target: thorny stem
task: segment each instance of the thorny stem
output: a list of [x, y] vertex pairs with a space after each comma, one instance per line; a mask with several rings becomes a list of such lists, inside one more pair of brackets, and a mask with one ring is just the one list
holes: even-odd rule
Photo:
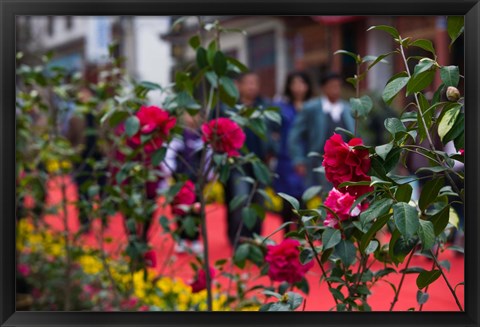
[[464, 311], [462, 306], [454, 290], [448, 280], [443, 270], [436, 257], [430, 249], [430, 254], [431, 254], [434, 261], [440, 271], [442, 276], [446, 283], [449, 289], [455, 300], [458, 307], [462, 312]]
[[[234, 240], [233, 248], [235, 252], [235, 250], [240, 239], [240, 237], [243, 227], [243, 222], [241, 222], [238, 227]], [[253, 197], [257, 189], [258, 185], [258, 181], [255, 181], [246, 203], [245, 206], [249, 206], [253, 199]], [[229, 294], [231, 289], [232, 283], [232, 278], [229, 278], [229, 282], [228, 284], [227, 291]], [[233, 267], [233, 259], [230, 263], [229, 272], [231, 272]]]
[[67, 202], [67, 195], [65, 181], [63, 178], [61, 184], [62, 200], [63, 220], [64, 228], [64, 232], [63, 234], [64, 238], [66, 255], [65, 260], [66, 267], [65, 272], [65, 287], [64, 291], [65, 297], [64, 310], [67, 311], [71, 310], [71, 301], [70, 297], [71, 285], [71, 265], [72, 267], [71, 258], [71, 254], [69, 234], [68, 220], [67, 205], [66, 200]]
[[[208, 235], [206, 225], [206, 216], [205, 211], [206, 203], [205, 198], [203, 194], [203, 189], [205, 185], [205, 177], [203, 173], [204, 168], [206, 160], [207, 147], [204, 143], [201, 156], [200, 168], [198, 172], [197, 180], [199, 185], [199, 199], [201, 207], [200, 210], [201, 226], [201, 230], [202, 238], [204, 249], [203, 253], [204, 255], [204, 268], [206, 280], [207, 298], [207, 305], [208, 311], [213, 311], [212, 298], [212, 290], [210, 270], [209, 260], [208, 239]], [[201, 16], [198, 16], [200, 38], [200, 42], [202, 42], [203, 30], [203, 21]], [[206, 85], [205, 78], [202, 78], [202, 82], [203, 100], [205, 105], [207, 100], [206, 95]], [[206, 108], [208, 114], [209, 109]], [[208, 119], [208, 115], [204, 118]]]
[[[439, 251], [440, 247], [441, 246], [437, 246], [436, 253], [435, 255], [438, 256]], [[424, 304], [423, 302], [420, 306], [419, 311], [422, 311]], [[427, 285], [426, 290], [425, 288], [425, 293], [427, 293], [430, 285], [431, 284]], [[432, 265], [431, 271], [432, 270], [433, 270], [435, 266], [435, 260]]]
[[[326, 271], [321, 261], [318, 256], [319, 256], [319, 254], [316, 249], [308, 233], [308, 231], [305, 232], [307, 233], [305, 233], [307, 241], [312, 249], [313, 253], [314, 251], [314, 256], [322, 272], [323, 276], [327, 277], [326, 272]], [[326, 280], [329, 289], [332, 288], [332, 285], [330, 281], [328, 280]], [[336, 297], [332, 294], [332, 296], [336, 304], [338, 304], [339, 303]]]
[[403, 271], [402, 276], [396, 291], [395, 294], [394, 298], [391, 304], [390, 310], [388, 311], [393, 311], [394, 307], [398, 300], [398, 297], [400, 293], [401, 288], [403, 284], [406, 274], [408, 268], [411, 260], [415, 252], [415, 248], [411, 253], [406, 263], [406, 265]]

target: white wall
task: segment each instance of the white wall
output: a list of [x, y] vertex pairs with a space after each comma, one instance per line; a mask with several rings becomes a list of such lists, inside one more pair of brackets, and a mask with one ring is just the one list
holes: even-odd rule
[[[367, 75], [368, 89], [375, 91], [379, 91], [383, 90], [389, 78], [393, 73], [393, 61], [394, 55], [385, 58], [388, 64], [379, 63], [375, 66], [372, 69]], [[367, 55], [378, 55], [391, 52], [393, 48], [393, 41], [390, 35], [382, 31], [374, 30], [367, 32]], [[389, 17], [370, 17], [367, 22], [368, 26], [379, 25], [391, 25], [393, 20]]]
[[[169, 43], [161, 39], [160, 35], [166, 33], [170, 27], [169, 17], [165, 16], [155, 17], [136, 17], [134, 21], [135, 49], [135, 70], [134, 74], [137, 79], [158, 83], [162, 86], [166, 86], [171, 83], [170, 77], [170, 73], [172, 65], [171, 48]], [[164, 98], [159, 91], [150, 92], [150, 100], [159, 106]]]

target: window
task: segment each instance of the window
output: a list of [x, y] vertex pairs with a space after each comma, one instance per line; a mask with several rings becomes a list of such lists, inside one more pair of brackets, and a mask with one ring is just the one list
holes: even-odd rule
[[72, 29], [73, 25], [73, 17], [71, 16], [66, 16], [66, 26], [67, 30], [68, 30]]
[[48, 16], [47, 19], [47, 32], [49, 36], [52, 36], [54, 32], [54, 17], [52, 16]]
[[275, 31], [269, 31], [264, 33], [253, 35], [248, 37], [248, 64], [251, 70], [259, 75], [261, 83], [261, 94], [265, 96], [271, 97], [275, 94], [276, 66], [275, 37]]

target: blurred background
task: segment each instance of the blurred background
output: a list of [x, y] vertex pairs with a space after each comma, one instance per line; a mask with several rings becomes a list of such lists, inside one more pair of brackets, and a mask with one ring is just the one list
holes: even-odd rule
[[[221, 37], [221, 47], [229, 55], [241, 61], [260, 76], [262, 96], [277, 99], [282, 93], [287, 74], [295, 69], [309, 72], [313, 81], [317, 82], [325, 71], [338, 71], [345, 79], [355, 74], [355, 63], [351, 57], [333, 54], [337, 50], [342, 49], [363, 55], [377, 55], [393, 51], [393, 41], [389, 35], [381, 31], [366, 31], [371, 25], [390, 25], [396, 27], [402, 36], [427, 39], [433, 42], [441, 65], [456, 64], [463, 72], [464, 64], [463, 35], [449, 50], [449, 40], [446, 28], [446, 17], [442, 16], [227, 16], [205, 16], [204, 21], [219, 20], [225, 28], [242, 30], [246, 33], [227, 33]], [[195, 54], [188, 46], [188, 39], [197, 32], [198, 17], [189, 17], [174, 24], [180, 16], [141, 17], [129, 16], [120, 17], [116, 16], [17, 16], [17, 50], [24, 52], [24, 57], [17, 64], [34, 64], [45, 53], [51, 51], [53, 55], [52, 66], [64, 66], [70, 70], [85, 73], [86, 78], [95, 81], [95, 70], [107, 62], [109, 44], [113, 42], [118, 44], [116, 55], [127, 58], [124, 64], [129, 75], [139, 80], [147, 80], [165, 86], [172, 81], [176, 71], [192, 62]], [[361, 84], [362, 91], [381, 92], [390, 76], [401, 69], [400, 56], [388, 57], [388, 64], [378, 65]], [[417, 47], [408, 48], [407, 56], [418, 55], [428, 56], [427, 52]], [[401, 108], [409, 100], [399, 96], [393, 106]], [[161, 94], [152, 93], [152, 102], [162, 101]], [[438, 75], [431, 93], [442, 83]], [[344, 92], [347, 97], [352, 90], [346, 84]], [[463, 89], [463, 78], [459, 90]]]

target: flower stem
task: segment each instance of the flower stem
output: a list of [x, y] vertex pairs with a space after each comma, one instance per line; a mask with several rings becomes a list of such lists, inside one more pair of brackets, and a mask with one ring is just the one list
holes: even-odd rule
[[[311, 239], [308, 233], [308, 231], [305, 232], [305, 233], [307, 241], [312, 249], [313, 253], [314, 251], [314, 256], [322, 272], [323, 276], [327, 277], [326, 271], [321, 261], [318, 256], [319, 256], [319, 254], [316, 250], [312, 240]], [[329, 289], [332, 288], [332, 283], [331, 285], [330, 281], [326, 280]], [[332, 294], [332, 296], [336, 304], [338, 304], [339, 303], [336, 297]]]
[[408, 268], [411, 260], [415, 252], [415, 248], [411, 253], [408, 259], [405, 267], [399, 284], [397, 289], [395, 293], [395, 295], [390, 307], [389, 311], [393, 311], [394, 307], [398, 300], [398, 297], [400, 293], [401, 288], [403, 284], [406, 274]]
[[442, 276], [446, 283], [449, 289], [455, 300], [458, 307], [462, 312], [464, 311], [462, 306], [454, 290], [448, 280], [443, 270], [436, 257], [430, 249], [430, 254], [431, 254], [434, 261], [440, 271]]

